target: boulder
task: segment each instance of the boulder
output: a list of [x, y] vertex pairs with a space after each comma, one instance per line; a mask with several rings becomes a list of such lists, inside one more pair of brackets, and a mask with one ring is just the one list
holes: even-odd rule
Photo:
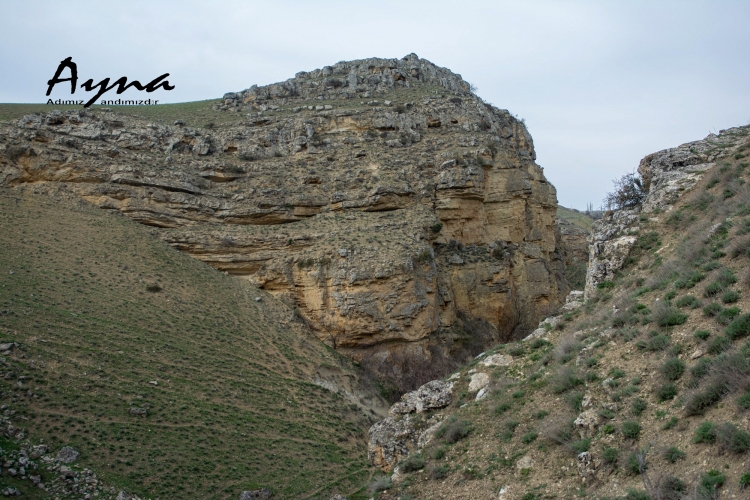
[[476, 392], [484, 388], [489, 385], [490, 379], [489, 375], [483, 372], [477, 372], [472, 375], [470, 381], [468, 388], [470, 392]]
[[425, 384], [415, 391], [404, 394], [399, 402], [395, 403], [390, 409], [390, 413], [395, 414], [407, 414], [413, 412], [421, 413], [429, 410], [442, 408], [448, 406], [452, 400], [452, 394], [453, 382], [449, 382], [438, 380], [434, 380]]
[[399, 420], [389, 417], [373, 425], [369, 431], [368, 456], [370, 462], [379, 467], [384, 471], [389, 471], [401, 460], [407, 457], [411, 451], [417, 447], [419, 438], [418, 434], [408, 415]]
[[272, 491], [267, 488], [262, 488], [257, 490], [247, 491], [242, 491], [239, 497], [239, 500], [269, 500], [272, 496]]
[[59, 451], [56, 456], [56, 461], [67, 464], [75, 462], [80, 455], [80, 453], [73, 448], [68, 446], [66, 446]]

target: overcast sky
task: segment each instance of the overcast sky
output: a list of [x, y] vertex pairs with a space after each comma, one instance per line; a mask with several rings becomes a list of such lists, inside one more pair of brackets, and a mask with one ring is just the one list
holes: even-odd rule
[[[167, 71], [176, 89], [148, 95], [167, 103], [217, 98], [227, 92], [284, 80], [303, 70], [310, 70], [341, 61], [369, 57], [403, 57], [411, 52], [450, 69], [476, 85], [480, 97], [525, 119], [534, 140], [539, 162], [556, 188], [561, 205], [582, 209], [591, 201], [597, 208], [614, 179], [634, 170], [644, 155], [705, 137], [708, 133], [750, 122], [750, 2], [744, 1], [488, 1], [241, 1], [53, 2], [0, 0], [0, 102], [46, 102], [46, 85], [61, 60], [71, 55], [78, 66], [79, 80], [127, 77], [145, 82]], [[71, 98], [68, 87], [57, 85], [52, 98]], [[87, 94], [80, 88], [74, 96], [81, 100]]]

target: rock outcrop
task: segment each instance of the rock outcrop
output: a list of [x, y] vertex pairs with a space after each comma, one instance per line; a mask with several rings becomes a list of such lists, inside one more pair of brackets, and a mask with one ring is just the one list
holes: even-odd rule
[[675, 201], [698, 182], [706, 172], [715, 167], [719, 159], [737, 154], [740, 148], [746, 147], [750, 127], [745, 126], [720, 131], [719, 135], [711, 134], [703, 140], [688, 143], [651, 154], [641, 160], [638, 171], [647, 190], [647, 194], [639, 210], [622, 210], [606, 213], [602, 219], [595, 222], [589, 238], [589, 260], [585, 290], [586, 298], [589, 298], [599, 285], [614, 278], [616, 272], [622, 268], [632, 247], [636, 242], [639, 229], [640, 212], [647, 214], [671, 210]]
[[733, 155], [745, 143], [742, 139], [747, 136], [748, 127], [737, 127], [719, 131], [719, 135], [709, 134], [705, 139], [688, 143], [651, 154], [641, 160], [638, 171], [648, 192], [642, 206], [643, 213], [647, 213], [657, 210], [669, 210], [682, 193], [696, 184], [705, 172], [715, 167], [719, 158]]
[[155, 233], [171, 245], [227, 273], [248, 280], [293, 305], [321, 339], [406, 391], [441, 376], [491, 343], [524, 337], [541, 319], [558, 308], [567, 294], [559, 242], [555, 234], [556, 193], [537, 164], [531, 137], [521, 120], [476, 98], [463, 78], [412, 54], [402, 59], [365, 59], [300, 73], [285, 82], [228, 94], [215, 107], [216, 125], [186, 126], [189, 116], [172, 124], [131, 117], [102, 109], [26, 116], [15, 123], [0, 125], [0, 185], [33, 184], [36, 190], [68, 189], [104, 209], [115, 210], [155, 229]]

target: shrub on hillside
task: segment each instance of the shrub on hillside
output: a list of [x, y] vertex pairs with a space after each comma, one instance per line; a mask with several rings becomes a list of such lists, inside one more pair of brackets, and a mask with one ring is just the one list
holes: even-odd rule
[[746, 337], [750, 335], [750, 314], [744, 314], [733, 320], [727, 327], [725, 331], [726, 336], [731, 339], [734, 340]]
[[736, 454], [742, 454], [747, 452], [750, 448], [750, 433], [740, 429], [732, 423], [724, 423], [717, 427], [716, 432], [716, 439], [720, 452], [728, 452]]
[[676, 357], [674, 357], [666, 360], [660, 369], [661, 373], [667, 380], [671, 381], [675, 381], [682, 377], [685, 370], [686, 366], [685, 362]]
[[631, 173], [623, 176], [619, 179], [613, 181], [615, 190], [606, 194], [604, 201], [604, 206], [611, 210], [630, 209], [638, 207], [642, 204], [643, 200], [648, 192], [648, 187], [644, 185], [642, 180], [636, 173]]
[[692, 309], [696, 309], [696, 308], [700, 307], [701, 303], [699, 299], [692, 295], [686, 295], [681, 297], [675, 301], [675, 305], [680, 308], [688, 307]]
[[659, 326], [664, 327], [684, 324], [687, 320], [688, 316], [685, 314], [680, 312], [669, 305], [662, 302], [654, 308], [654, 310], [652, 318]]
[[621, 431], [624, 437], [630, 439], [638, 439], [640, 435], [641, 429], [641, 425], [634, 421], [625, 421], [621, 427]]
[[579, 375], [573, 368], [566, 366], [562, 367], [553, 374], [551, 378], [550, 387], [553, 393], [560, 394], [568, 391], [580, 385], [584, 385], [584, 382]]

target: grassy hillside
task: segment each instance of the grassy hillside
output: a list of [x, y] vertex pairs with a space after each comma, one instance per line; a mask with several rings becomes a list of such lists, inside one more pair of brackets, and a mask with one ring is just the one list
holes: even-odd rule
[[[23, 189], [1, 189], [0, 194], [0, 342], [17, 342], [22, 346], [8, 358], [4, 370], [11, 374], [0, 380], [3, 400], [22, 419], [32, 443], [43, 439], [54, 451], [67, 444], [82, 452], [78, 464], [95, 470], [107, 483], [153, 498], [237, 498], [240, 491], [265, 486], [275, 491], [275, 498], [327, 498], [331, 492], [351, 493], [371, 475], [366, 458], [365, 432], [370, 422], [360, 408], [347, 399], [311, 383], [313, 379], [356, 380], [355, 367], [308, 335], [291, 309], [240, 280], [229, 277], [151, 237], [149, 229], [120, 216], [59, 194], [39, 195]], [[42, 490], [22, 486], [27, 497], [36, 498]], [[147, 408], [147, 417], [130, 415], [130, 408]], [[2, 437], [2, 448], [15, 446]]]
[[[750, 225], [750, 142], [745, 132], [744, 149], [721, 161], [668, 212], [641, 214], [639, 237], [624, 268], [613, 282], [605, 282], [586, 304], [547, 323], [547, 333], [534, 340], [498, 346], [486, 354], [502, 353], [513, 358], [509, 367], [485, 367], [479, 358], [461, 369], [451, 406], [442, 412], [445, 422], [430, 445], [402, 463], [403, 481], [394, 485], [383, 479], [375, 487], [384, 490], [377, 498], [500, 498], [504, 500], [525, 500], [590, 498], [623, 500], [747, 498], [750, 485]], [[468, 387], [473, 371], [487, 372], [491, 380], [489, 396], [477, 402]]]
[[579, 212], [566, 208], [562, 206], [558, 206], [556, 216], [570, 223], [587, 231], [591, 230], [594, 219], [588, 216], [584, 213]]
[[[183, 120], [187, 126], [198, 128], [219, 126], [243, 122], [246, 118], [244, 114], [222, 112], [213, 110], [213, 106], [222, 101], [219, 99], [171, 104], [160, 104], [149, 106], [106, 106], [94, 105], [87, 109], [95, 110], [107, 107], [125, 115], [138, 117], [153, 121], [159, 121], [170, 124], [177, 120]], [[0, 104], [0, 121], [20, 119], [24, 115], [36, 113], [45, 113], [55, 110], [65, 111], [70, 110], [83, 110], [83, 106], [66, 106], [39, 104]]]

